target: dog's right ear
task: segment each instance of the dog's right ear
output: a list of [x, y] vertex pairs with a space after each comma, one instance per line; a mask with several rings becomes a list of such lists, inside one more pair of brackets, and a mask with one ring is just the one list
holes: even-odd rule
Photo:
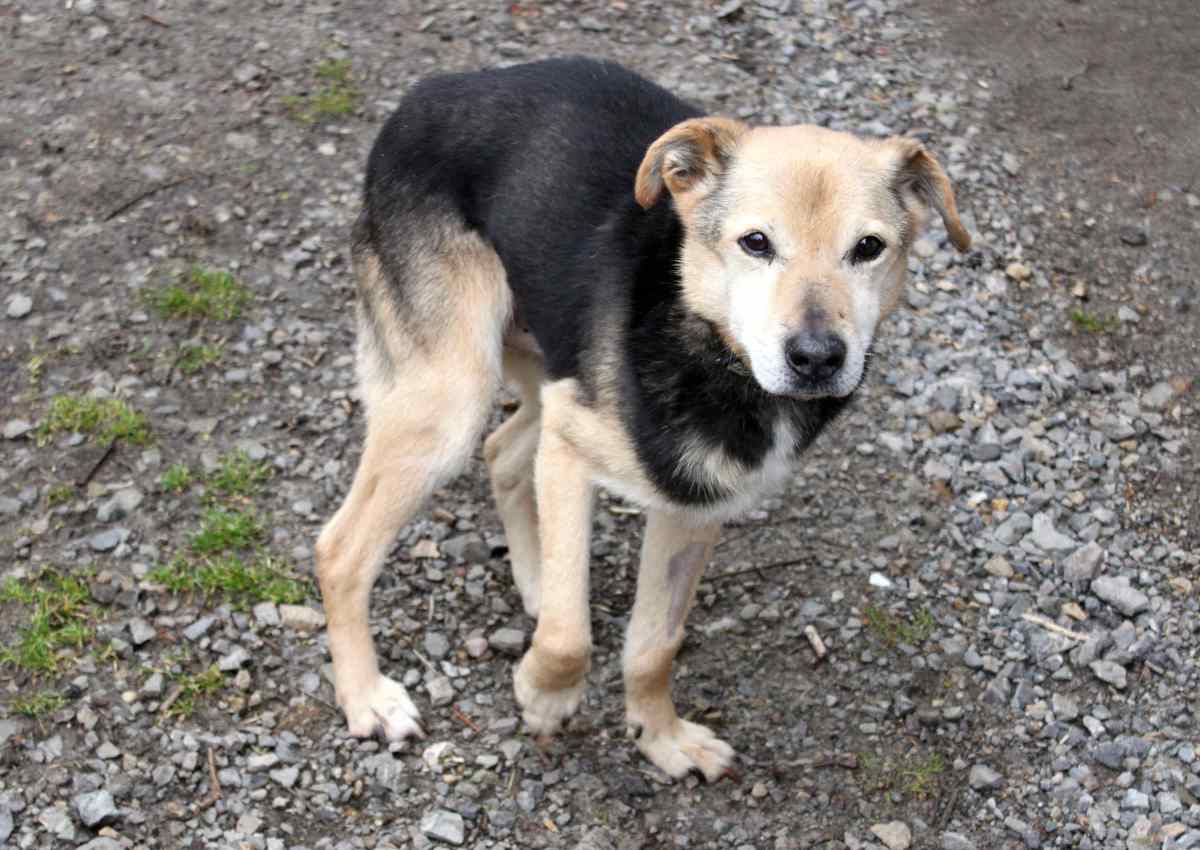
[[638, 170], [635, 185], [635, 198], [641, 207], [648, 209], [658, 201], [665, 187], [678, 201], [711, 183], [711, 179], [725, 168], [739, 139], [748, 129], [747, 125], [735, 120], [721, 117], [705, 117], [688, 120], [674, 126], [655, 141], [649, 148]]

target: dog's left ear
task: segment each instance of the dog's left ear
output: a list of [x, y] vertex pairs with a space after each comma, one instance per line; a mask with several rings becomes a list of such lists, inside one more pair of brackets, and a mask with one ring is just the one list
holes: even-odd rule
[[637, 173], [635, 187], [635, 197], [639, 205], [648, 210], [658, 201], [665, 187], [678, 201], [711, 183], [711, 179], [725, 168], [740, 138], [748, 129], [747, 125], [732, 119], [709, 116], [685, 121], [673, 127], [656, 140], [649, 148]]
[[949, 179], [938, 162], [917, 140], [906, 137], [891, 137], [885, 143], [897, 153], [899, 161], [894, 180], [897, 190], [904, 196], [916, 196], [917, 200], [929, 209], [936, 210], [942, 219], [951, 241], [960, 252], [965, 252], [971, 244], [971, 238], [959, 219], [954, 192]]

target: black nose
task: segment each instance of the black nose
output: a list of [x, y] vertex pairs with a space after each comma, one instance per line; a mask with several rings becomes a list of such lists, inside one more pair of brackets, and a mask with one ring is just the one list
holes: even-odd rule
[[844, 364], [846, 355], [846, 345], [842, 338], [836, 334], [822, 331], [814, 333], [805, 330], [789, 338], [785, 344], [785, 352], [789, 365], [797, 375], [806, 382], [814, 384], [826, 382], [836, 374]]

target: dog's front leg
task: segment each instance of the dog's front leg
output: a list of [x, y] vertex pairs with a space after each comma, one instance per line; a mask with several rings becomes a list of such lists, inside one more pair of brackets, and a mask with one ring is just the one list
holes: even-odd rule
[[524, 720], [532, 732], [539, 737], [551, 736], [578, 707], [585, 689], [585, 678], [590, 665], [591, 641], [589, 606], [589, 547], [593, 491], [589, 463], [563, 435], [553, 407], [547, 405], [535, 463], [535, 475], [541, 548], [540, 603], [538, 621], [531, 646], [515, 672], [515, 694], [524, 711]]
[[679, 718], [670, 694], [672, 663], [683, 641], [685, 620], [693, 601], [697, 585], [719, 535], [719, 524], [690, 525], [683, 516], [658, 510], [649, 512], [637, 582], [636, 598], [626, 638], [624, 661], [627, 718], [631, 732], [644, 755], [666, 772], [678, 778], [697, 768], [710, 782], [722, 776], [734, 756], [733, 749], [705, 727]]

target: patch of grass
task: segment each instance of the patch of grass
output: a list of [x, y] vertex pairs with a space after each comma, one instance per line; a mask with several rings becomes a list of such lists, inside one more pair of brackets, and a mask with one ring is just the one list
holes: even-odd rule
[[221, 597], [236, 608], [243, 609], [259, 602], [270, 601], [279, 604], [300, 604], [308, 595], [306, 585], [292, 576], [284, 566], [267, 555], [247, 561], [235, 555], [224, 555], [192, 563], [180, 556], [151, 572], [147, 578], [177, 593], [194, 593], [207, 597]]
[[327, 59], [318, 64], [314, 71], [318, 86], [317, 90], [303, 96], [287, 96], [282, 99], [283, 104], [293, 118], [304, 123], [313, 123], [350, 114], [356, 110], [361, 100], [361, 94], [353, 82], [350, 59]]
[[186, 675], [177, 678], [177, 683], [181, 689], [179, 695], [166, 711], [167, 716], [188, 717], [193, 713], [196, 707], [197, 700], [219, 691], [225, 684], [224, 677], [217, 667], [214, 665], [199, 673]]
[[144, 416], [119, 399], [109, 398], [105, 399], [79, 395], [63, 395], [53, 399], [45, 419], [40, 423], [37, 430], [38, 442], [43, 445], [55, 434], [75, 432], [97, 436], [104, 442], [121, 439], [140, 445], [150, 441], [150, 433]]
[[192, 481], [192, 471], [186, 464], [180, 463], [171, 466], [161, 476], [160, 483], [165, 492], [176, 494], [185, 490]]
[[857, 774], [865, 790], [869, 792], [897, 791], [918, 799], [927, 799], [935, 794], [941, 778], [945, 772], [945, 763], [940, 753], [914, 753], [896, 758], [886, 758], [870, 753], [861, 753], [858, 757], [859, 770]]
[[75, 490], [74, 486], [68, 483], [62, 483], [51, 488], [47, 493], [47, 506], [51, 508], [70, 502], [75, 497]]
[[239, 317], [251, 298], [249, 290], [228, 272], [210, 269], [198, 265], [191, 268], [182, 282], [164, 286], [149, 293], [147, 298], [151, 306], [162, 316], [169, 319], [196, 319], [230, 321]]
[[62, 708], [67, 702], [66, 697], [52, 691], [41, 691], [27, 696], [18, 696], [11, 699], [10, 706], [13, 712], [37, 720], [45, 717]]
[[189, 544], [192, 551], [199, 555], [212, 554], [247, 548], [260, 540], [265, 535], [265, 529], [252, 512], [210, 508], [203, 514], [200, 530], [191, 537]]
[[270, 465], [264, 461], [254, 461], [243, 451], [237, 450], [222, 457], [217, 468], [208, 476], [208, 483], [216, 492], [227, 497], [249, 496], [256, 492], [262, 483], [270, 477], [272, 471]]
[[26, 366], [28, 377], [28, 382], [31, 388], [37, 388], [40, 384], [46, 359], [45, 355], [39, 354], [34, 354], [29, 359]]
[[936, 627], [936, 622], [927, 608], [920, 611], [907, 621], [877, 606], [867, 605], [863, 613], [867, 628], [883, 643], [890, 647], [902, 643], [912, 646], [918, 646], [930, 637]]
[[31, 673], [54, 673], [61, 667], [61, 650], [68, 648], [82, 649], [93, 637], [92, 616], [89, 604], [90, 595], [83, 580], [46, 568], [36, 576], [21, 580], [10, 578], [0, 587], [0, 602], [17, 604], [31, 608], [29, 624], [19, 628], [16, 641], [0, 650], [0, 664], [9, 665]]
[[212, 365], [219, 361], [223, 350], [223, 346], [212, 344], [195, 344], [182, 346], [176, 362], [180, 371], [186, 374], [193, 374], [208, 366]]
[[1117, 329], [1119, 323], [1114, 317], [1103, 317], [1080, 310], [1073, 310], [1070, 315], [1072, 321], [1078, 329], [1086, 333], [1097, 334], [1109, 333]]

